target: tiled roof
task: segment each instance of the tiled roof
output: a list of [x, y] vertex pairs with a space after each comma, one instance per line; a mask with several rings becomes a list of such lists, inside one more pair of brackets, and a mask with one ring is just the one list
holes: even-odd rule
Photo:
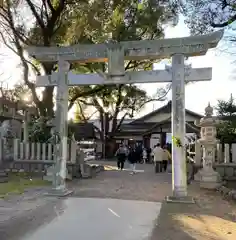
[[[152, 117], [162, 112], [169, 113], [171, 113], [171, 109], [172, 103], [170, 100], [167, 104], [160, 108], [145, 115], [144, 116], [134, 120], [135, 121], [130, 122], [130, 126], [131, 124], [135, 124], [139, 122], [143, 122], [144, 120], [148, 120], [147, 119]], [[186, 114], [187, 114], [200, 118], [204, 117], [203, 116], [203, 115], [196, 113], [187, 109], [186, 110]]]

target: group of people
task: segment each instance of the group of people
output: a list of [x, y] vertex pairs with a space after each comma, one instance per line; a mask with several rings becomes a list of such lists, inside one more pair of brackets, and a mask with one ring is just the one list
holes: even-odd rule
[[171, 155], [169, 151], [168, 152], [167, 147], [165, 144], [162, 149], [159, 143], [156, 146], [155, 144], [153, 151], [152, 150], [153, 159], [155, 167], [155, 172], [158, 173], [163, 171], [166, 172], [167, 170], [169, 160], [170, 162], [171, 160]]
[[[131, 174], [135, 174], [136, 164], [138, 162], [140, 162], [140, 150], [135, 144], [133, 145], [128, 146], [128, 147], [121, 143], [118, 149], [115, 154], [117, 158], [117, 166], [119, 170], [123, 170], [124, 168], [124, 164], [126, 160], [127, 159], [131, 165], [131, 170], [132, 168]], [[163, 148], [162, 149], [159, 143], [158, 144], [154, 146], [154, 148], [151, 153], [152, 157], [153, 155], [153, 160], [155, 168], [155, 172], [157, 173], [168, 170], [167, 169], [168, 163], [171, 159], [171, 156], [168, 150], [167, 151], [167, 146], [163, 146]], [[147, 161], [148, 157], [148, 152], [144, 147], [141, 154], [144, 163]]]

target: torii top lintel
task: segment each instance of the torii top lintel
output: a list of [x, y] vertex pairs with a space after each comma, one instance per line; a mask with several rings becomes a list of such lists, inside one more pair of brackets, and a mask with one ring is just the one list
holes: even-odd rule
[[42, 62], [56, 62], [61, 59], [71, 62], [103, 62], [107, 61], [108, 57], [108, 49], [117, 49], [122, 48], [124, 52], [124, 59], [127, 60], [155, 59], [162, 58], [168, 58], [174, 54], [180, 53], [190, 57], [193, 56], [198, 56], [205, 55], [208, 49], [215, 48], [223, 36], [225, 30], [220, 30], [209, 34], [179, 38], [175, 38], [156, 40], [127, 41], [116, 43], [92, 44], [78, 44], [73, 46], [53, 47], [40, 47], [30, 46], [26, 48], [30, 56], [31, 56]]

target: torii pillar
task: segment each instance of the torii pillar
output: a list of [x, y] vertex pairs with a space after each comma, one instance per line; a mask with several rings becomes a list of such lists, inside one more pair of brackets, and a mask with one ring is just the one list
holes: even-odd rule
[[[172, 165], [172, 189], [174, 198], [187, 198], [187, 184], [186, 167], [186, 163], [185, 150], [184, 145], [186, 132], [185, 108], [185, 67], [184, 60], [185, 56], [182, 54], [176, 54], [172, 56], [172, 116], [171, 114], [172, 122], [172, 160], [173, 158]], [[183, 146], [177, 146], [174, 140], [175, 138], [180, 140]]]

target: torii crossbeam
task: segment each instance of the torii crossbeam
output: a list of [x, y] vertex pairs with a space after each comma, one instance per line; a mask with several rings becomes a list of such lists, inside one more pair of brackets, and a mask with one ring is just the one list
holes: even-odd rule
[[[99, 74], [76, 74], [71, 71], [68, 72], [67, 77], [67, 81], [68, 86], [89, 85], [101, 85], [122, 84], [145, 83], [169, 82], [172, 82], [172, 76], [171, 67], [167, 70], [142, 71], [134, 72], [127, 72], [123, 78], [119, 79], [106, 79]], [[212, 68], [185, 68], [185, 82], [206, 81], [211, 80], [212, 76]], [[51, 75], [43, 76], [37, 76], [36, 81], [36, 87], [54, 86], [58, 86], [58, 81], [59, 73], [54, 71]]]

